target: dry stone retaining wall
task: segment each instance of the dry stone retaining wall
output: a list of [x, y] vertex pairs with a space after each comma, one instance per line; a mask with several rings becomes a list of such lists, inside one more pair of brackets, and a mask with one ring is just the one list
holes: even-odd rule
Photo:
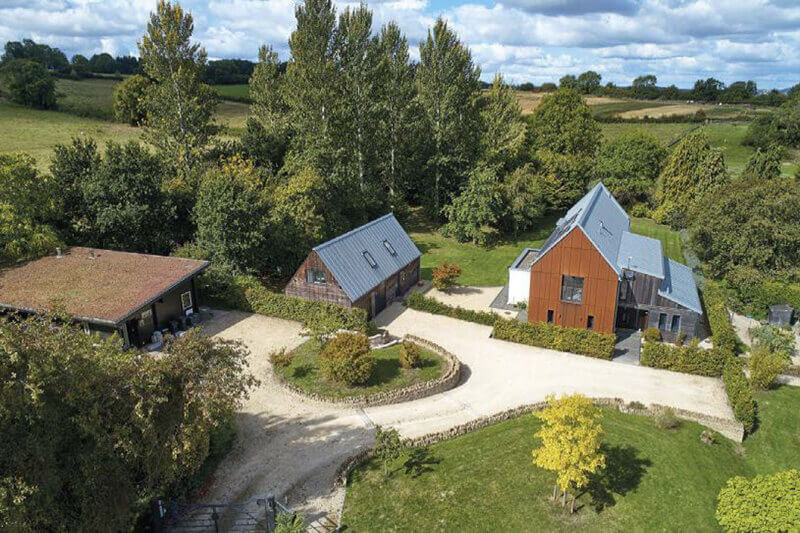
[[346, 407], [368, 407], [407, 402], [434, 395], [451, 389], [458, 384], [461, 373], [461, 364], [457, 357], [440, 346], [425, 339], [411, 335], [406, 335], [404, 339], [441, 357], [444, 361], [444, 370], [438, 378], [399, 389], [380, 392], [366, 396], [346, 398], [334, 398], [307, 391], [285, 379], [279, 373], [274, 373], [277, 380], [291, 392], [304, 398], [328, 404]]

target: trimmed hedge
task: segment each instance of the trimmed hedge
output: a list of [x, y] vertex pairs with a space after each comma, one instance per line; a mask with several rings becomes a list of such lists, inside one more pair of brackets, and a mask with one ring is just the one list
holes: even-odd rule
[[256, 277], [244, 275], [231, 276], [211, 271], [202, 277], [201, 286], [204, 296], [214, 304], [229, 308], [252, 312], [268, 316], [301, 322], [306, 329], [316, 336], [328, 334], [343, 329], [367, 333], [367, 312], [359, 308], [347, 308], [329, 303], [305, 300], [270, 291]]
[[412, 292], [407, 299], [408, 307], [416, 310], [449, 317], [489, 326], [493, 325], [499, 316], [491, 312], [470, 310], [459, 307], [454, 307], [443, 303], [431, 297], [428, 297], [418, 292]]
[[612, 360], [616, 342], [616, 335], [600, 333], [586, 329], [569, 328], [545, 322], [526, 323], [515, 320], [507, 320], [497, 317], [493, 332], [493, 338], [534, 346], [569, 352], [607, 360]]
[[756, 403], [753, 396], [753, 392], [747, 379], [743, 371], [742, 364], [735, 356], [728, 356], [723, 371], [723, 378], [726, 391], [728, 397], [728, 401], [734, 412], [736, 419], [743, 424], [746, 432], [751, 432], [755, 426], [756, 418]]
[[716, 519], [726, 532], [781, 531], [800, 531], [800, 470], [791, 469], [770, 475], [759, 475], [750, 480], [740, 476], [732, 477], [719, 492]]
[[711, 330], [713, 345], [733, 355], [737, 355], [737, 348], [740, 342], [738, 337], [730, 321], [727, 302], [727, 295], [723, 287], [715, 282], [708, 280], [705, 285], [703, 291], [707, 316]]
[[696, 342], [680, 347], [658, 342], [648, 342], [643, 345], [640, 363], [645, 366], [704, 376], [717, 377], [722, 375], [724, 365], [728, 354], [724, 351], [716, 347], [710, 350], [705, 350], [698, 347]]

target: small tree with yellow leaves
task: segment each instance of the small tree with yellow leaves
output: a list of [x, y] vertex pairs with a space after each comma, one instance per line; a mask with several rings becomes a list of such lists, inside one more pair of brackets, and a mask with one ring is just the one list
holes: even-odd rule
[[[567, 492], [571, 489], [580, 489], [588, 483], [590, 474], [595, 473], [605, 466], [605, 458], [600, 449], [602, 437], [602, 429], [599, 422], [600, 410], [587, 398], [578, 394], [557, 399], [553, 396], [548, 397], [548, 407], [533, 414], [545, 424], [535, 435], [542, 441], [540, 447], [532, 452], [533, 462], [536, 466], [556, 472], [557, 477], [553, 493], [554, 501], [560, 488], [562, 494], [562, 506], [566, 505]], [[575, 498], [573, 493], [570, 512], [574, 512]]]

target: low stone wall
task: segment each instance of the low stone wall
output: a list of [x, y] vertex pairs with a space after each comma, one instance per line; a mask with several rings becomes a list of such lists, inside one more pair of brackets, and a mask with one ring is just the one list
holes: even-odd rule
[[287, 380], [278, 373], [274, 373], [277, 380], [291, 392], [306, 399], [333, 405], [337, 405], [345, 407], [368, 407], [407, 402], [437, 394], [451, 389], [458, 384], [461, 373], [461, 364], [457, 357], [440, 346], [427, 340], [411, 335], [406, 335], [404, 339], [439, 356], [443, 359], [444, 368], [442, 373], [438, 378], [399, 389], [380, 392], [366, 396], [347, 398], [333, 398], [307, 391]]

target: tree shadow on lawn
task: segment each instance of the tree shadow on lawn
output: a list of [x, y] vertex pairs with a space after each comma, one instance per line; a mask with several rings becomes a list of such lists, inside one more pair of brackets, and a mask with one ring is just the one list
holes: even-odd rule
[[623, 496], [638, 486], [648, 467], [653, 463], [648, 459], [640, 457], [639, 450], [629, 445], [625, 446], [611, 446], [603, 444], [602, 451], [606, 458], [606, 466], [602, 471], [592, 477], [587, 487], [581, 495], [588, 493], [591, 499], [591, 504], [598, 513], [606, 508], [615, 505], [616, 501], [614, 495]]
[[395, 359], [376, 359], [376, 364], [372, 374], [369, 380], [366, 384], [368, 386], [382, 385], [391, 381], [399, 375], [401, 370], [401, 366], [399, 360]]
[[427, 472], [433, 472], [433, 465], [439, 465], [442, 460], [433, 456], [427, 446], [423, 447], [416, 447], [409, 450], [407, 458], [403, 465], [405, 474], [413, 478], [416, 478]]

